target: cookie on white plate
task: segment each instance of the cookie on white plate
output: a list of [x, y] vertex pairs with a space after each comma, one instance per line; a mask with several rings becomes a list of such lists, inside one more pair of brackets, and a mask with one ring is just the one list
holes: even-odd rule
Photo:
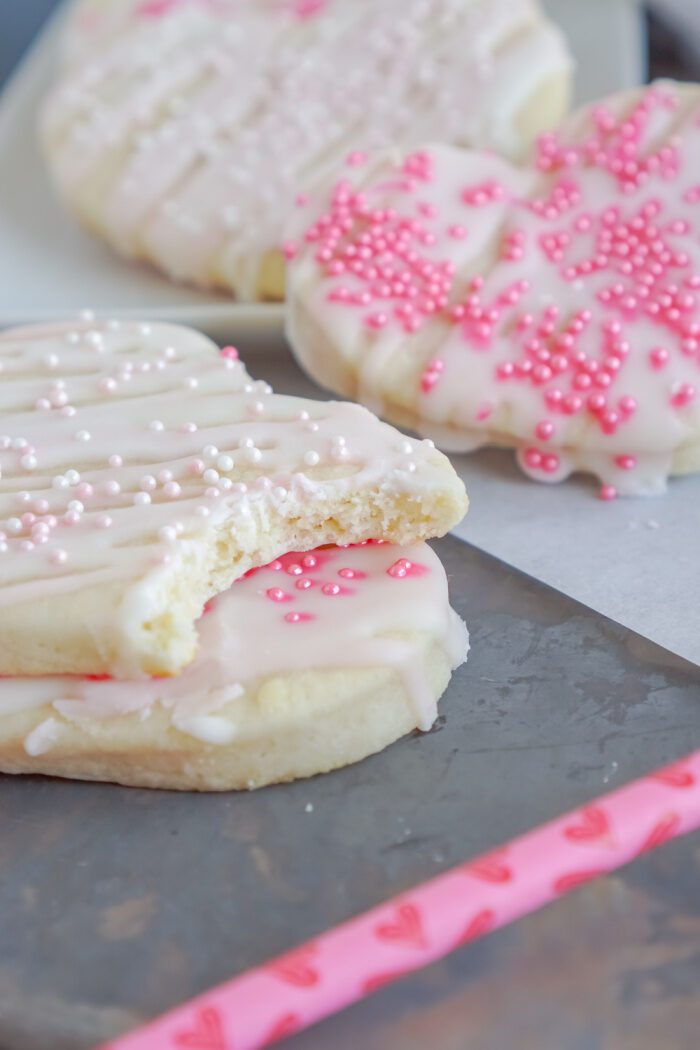
[[251, 381], [233, 348], [219, 349], [200, 333], [171, 325], [87, 321], [13, 330], [0, 337], [0, 675], [81, 674], [175, 674], [195, 656], [196, 623], [205, 602], [250, 569], [289, 551], [377, 538], [403, 544], [445, 533], [467, 510], [464, 489], [446, 458], [428, 443], [408, 440], [359, 406], [335, 402], [325, 403], [273, 394], [267, 383]]
[[603, 496], [662, 492], [669, 476], [700, 469], [700, 86], [662, 82], [580, 110], [557, 132], [542, 137], [532, 164], [520, 168], [489, 154], [434, 146], [398, 159], [386, 154], [338, 174], [332, 186], [300, 210], [294, 234], [299, 250], [289, 281], [288, 337], [299, 362], [323, 385], [364, 402], [389, 419], [433, 437], [445, 449], [464, 452], [489, 444], [515, 446], [521, 468], [538, 481], [557, 481], [579, 470], [599, 477]]
[[457, 144], [490, 147], [518, 156], [542, 128], [557, 120], [568, 107], [571, 62], [560, 30], [545, 19], [536, 0], [276, 0], [82, 0], [68, 19], [64, 67], [48, 98], [42, 120], [42, 139], [52, 178], [68, 208], [123, 255], [148, 261], [176, 280], [234, 291], [242, 299], [280, 299], [284, 293], [284, 229], [296, 196], [347, 155], [355, 162], [364, 150], [390, 144], [407, 146], [433, 134]]
[[177, 677], [133, 682], [54, 677], [0, 679], [0, 771], [12, 773], [40, 773], [150, 787], [209, 790], [248, 788], [327, 771], [374, 753], [415, 728], [430, 729], [452, 670], [466, 659], [469, 639], [464, 624], [450, 607], [445, 573], [436, 554], [424, 544], [399, 549], [382, 543], [345, 548], [334, 547], [286, 556], [240, 580], [214, 602], [199, 624], [200, 642], [198, 658]]

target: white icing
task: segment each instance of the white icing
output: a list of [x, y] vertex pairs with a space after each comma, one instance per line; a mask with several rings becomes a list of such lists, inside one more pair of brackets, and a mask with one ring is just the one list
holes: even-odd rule
[[[436, 717], [434, 690], [428, 679], [425, 653], [416, 653], [416, 636], [428, 636], [442, 648], [454, 669], [466, 659], [469, 644], [466, 627], [449, 605], [447, 579], [438, 558], [425, 543], [402, 549], [386, 544], [368, 544], [347, 548], [323, 548], [306, 554], [290, 555], [241, 579], [216, 600], [200, 622], [200, 647], [197, 659], [176, 678], [129, 682], [62, 677], [0, 678], [0, 717], [49, 704], [64, 719], [86, 728], [134, 713], [146, 717], [157, 704], [168, 711], [174, 728], [211, 745], [226, 745], [237, 735], [235, 705], [268, 678], [295, 672], [390, 667], [400, 673], [416, 713], [416, 725], [427, 731]], [[62, 722], [51, 716], [30, 733], [24, 745], [29, 754], [42, 754], [58, 740]], [[290, 614], [300, 618], [289, 623]]]
[[525, 143], [517, 121], [529, 98], [556, 79], [566, 83], [571, 65], [561, 34], [543, 18], [534, 0], [325, 0], [315, 6], [283, 0], [238, 0], [178, 2], [150, 5], [134, 2], [77, 6], [68, 40], [69, 68], [48, 101], [43, 128], [53, 174], [63, 194], [125, 254], [148, 256], [176, 279], [231, 285], [242, 297], [255, 297], [261, 261], [269, 250], [281, 247], [284, 226], [295, 196], [353, 150], [375, 149], [390, 143], [408, 147], [434, 134], [463, 145], [478, 144], [518, 154]]
[[[406, 178], [406, 157], [381, 155], [360, 169], [344, 168], [341, 176], [350, 194], [362, 192], [370, 209], [394, 209], [394, 218], [378, 222], [380, 232], [395, 231], [404, 219], [420, 223], [408, 242], [418, 258], [410, 279], [423, 290], [414, 303], [434, 296], [417, 271], [422, 263], [454, 267], [441, 308], [420, 314], [416, 331], [407, 331], [400, 313], [405, 300], [389, 288], [388, 272], [398, 259], [378, 250], [370, 264], [382, 269], [386, 293], [378, 290], [379, 282], [350, 271], [332, 275], [318, 256], [327, 242], [311, 228], [322, 212], [316, 200], [300, 211], [291, 235], [303, 243], [304, 235], [314, 236], [290, 268], [288, 334], [296, 355], [312, 374], [331, 388], [349, 390], [356, 381], [358, 396], [376, 410], [405, 419], [446, 449], [464, 451], [495, 443], [517, 446], [520, 465], [539, 480], [558, 481], [577, 469], [590, 472], [621, 493], [661, 492], [678, 459], [700, 442], [700, 89], [663, 84], [605, 103], [611, 116], [610, 134], [595, 133], [596, 107], [583, 110], [552, 140], [564, 161], [550, 171], [516, 167], [494, 156], [429, 145], [424, 173]], [[590, 370], [590, 386], [578, 388], [577, 366], [572, 358], [540, 382], [498, 374], [501, 367], [537, 367], [535, 338], [549, 363], [570, 323], [585, 310], [592, 316], [574, 342]], [[612, 432], [604, 431], [587, 399], [598, 393], [618, 417]], [[552, 406], [547, 397], [558, 390], [581, 397], [582, 405], [570, 415]], [[617, 342], [628, 348], [604, 386], [597, 386], [597, 372], [606, 371]], [[490, 182], [499, 186], [499, 197], [479, 203], [462, 196]], [[367, 227], [367, 218], [355, 211], [340, 250]], [[536, 206], [570, 189], [569, 203], [544, 214]], [[548, 257], [548, 237], [564, 236], [561, 257]], [[666, 366], [653, 368], [650, 355], [658, 346], [668, 351]], [[548, 306], [559, 311], [550, 331], [539, 332]], [[522, 238], [522, 256], [506, 257], [510, 237]], [[609, 215], [614, 242], [604, 250], [600, 239]], [[499, 304], [499, 296], [523, 282], [513, 304]], [[568, 270], [591, 259], [601, 267], [579, 275]], [[485, 310], [486, 335], [478, 335], [476, 313]], [[651, 314], [646, 308], [666, 311], [677, 297], [677, 314]], [[369, 293], [366, 306], [349, 302], [359, 292]], [[659, 210], [640, 219], [638, 243], [635, 223], [645, 207]], [[533, 465], [538, 455], [550, 458], [547, 469]], [[620, 408], [626, 398], [635, 402], [629, 416]], [[541, 423], [554, 428], [547, 438], [537, 431]], [[607, 337], [610, 324], [619, 325], [618, 336]], [[488, 310], [499, 311], [489, 331]], [[459, 305], [465, 312], [460, 322], [452, 312]], [[449, 232], [456, 224], [463, 228], [459, 238]], [[690, 393], [686, 403], [677, 402], [684, 389]], [[473, 278], [483, 278], [483, 287], [472, 287]], [[526, 314], [535, 322], [517, 327]], [[622, 173], [624, 163], [630, 164], [629, 180]]]
[[371, 487], [383, 493], [427, 494], [443, 483], [435, 469], [435, 454], [426, 442], [409, 442], [410, 458], [405, 455], [401, 436], [356, 405], [314, 402], [273, 394], [267, 384], [252, 381], [241, 364], [218, 353], [214, 345], [194, 331], [163, 325], [85, 323], [10, 331], [0, 337], [0, 616], [9, 615], [13, 605], [42, 597], [67, 596], [92, 586], [119, 583], [124, 597], [114, 613], [115, 630], [121, 639], [123, 663], [112, 671], [133, 676], [132, 632], [163, 609], [169, 586], [186, 570], [204, 575], [214, 529], [234, 520], [236, 548], [253, 552], [273, 523], [288, 522], [291, 536], [297, 520], [322, 517], [327, 502], [344, 494], [361, 497]]

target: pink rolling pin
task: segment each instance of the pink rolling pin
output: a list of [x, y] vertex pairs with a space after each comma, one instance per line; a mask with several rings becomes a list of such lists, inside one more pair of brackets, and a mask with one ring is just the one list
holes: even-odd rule
[[521, 836], [501, 848], [455, 868], [323, 934], [287, 954], [240, 975], [126, 1035], [102, 1046], [101, 1050], [257, 1050], [343, 1009], [397, 978], [424, 967], [466, 943], [535, 910], [589, 880], [623, 866], [644, 851], [700, 827], [700, 754], [700, 750], [677, 762]]

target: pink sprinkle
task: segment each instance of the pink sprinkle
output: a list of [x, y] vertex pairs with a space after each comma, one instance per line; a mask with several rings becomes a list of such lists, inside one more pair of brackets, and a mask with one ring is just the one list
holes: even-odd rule
[[295, 587], [300, 590], [306, 590], [312, 588], [315, 582], [308, 578], [301, 578], [296, 581]]
[[600, 499], [604, 501], [613, 501], [617, 496], [617, 491], [615, 487], [608, 484], [603, 484], [600, 490]]
[[309, 622], [315, 619], [312, 613], [290, 612], [284, 615], [285, 622], [292, 624], [305, 622]]
[[401, 579], [409, 577], [420, 577], [427, 573], [428, 569], [424, 566], [404, 558], [400, 558], [389, 567], [386, 571], [391, 577]]
[[230, 360], [239, 360], [239, 351], [233, 346], [226, 346], [222, 348], [221, 353], [222, 356]]
[[379, 330], [386, 326], [388, 322], [388, 316], [384, 313], [381, 312], [369, 315], [364, 319], [367, 326], [375, 330]]
[[535, 432], [537, 437], [544, 441], [550, 440], [554, 434], [555, 430], [554, 424], [549, 421], [543, 420], [536, 425]]
[[669, 353], [665, 348], [657, 347], [650, 352], [649, 357], [651, 365], [655, 370], [659, 370], [665, 366], [669, 359]]
[[366, 163], [367, 159], [367, 154], [360, 150], [354, 150], [347, 155], [346, 160], [346, 164], [350, 167], [359, 167]]
[[362, 579], [366, 578], [366, 574], [362, 571], [349, 568], [343, 568], [338, 570], [338, 574], [341, 578], [348, 579]]
[[292, 261], [298, 253], [298, 246], [296, 242], [287, 239], [282, 246], [282, 251], [286, 261]]
[[288, 575], [299, 576], [303, 574], [303, 569], [301, 564], [295, 563], [290, 563], [286, 568], [286, 572]]
[[620, 469], [627, 470], [635, 469], [637, 462], [636, 457], [629, 455], [620, 455], [615, 458], [615, 463]]
[[671, 404], [675, 407], [683, 407], [691, 403], [696, 397], [696, 388], [690, 384], [684, 382], [671, 397]]
[[530, 448], [525, 451], [523, 457], [525, 464], [531, 469], [540, 469], [542, 465], [542, 454], [538, 449]]
[[278, 587], [268, 588], [266, 592], [267, 597], [272, 601], [278, 603], [292, 601], [294, 597]]

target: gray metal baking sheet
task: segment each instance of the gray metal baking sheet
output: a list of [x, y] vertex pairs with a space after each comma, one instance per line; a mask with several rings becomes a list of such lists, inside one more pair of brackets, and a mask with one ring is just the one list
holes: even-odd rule
[[[361, 764], [319, 778], [248, 794], [202, 795], [156, 792], [38, 778], [0, 778], [0, 1049], [5, 1050], [80, 1050], [129, 1027], [482, 850], [700, 746], [700, 685], [696, 668], [452, 537], [436, 544], [451, 579], [454, 604], [471, 626], [473, 649], [468, 663], [454, 677], [433, 732], [414, 735]], [[700, 837], [694, 836], [557, 904], [314, 1030], [293, 1038], [294, 1050], [327, 1048], [468, 1050], [547, 1050], [691, 1050], [683, 1033], [698, 1020], [700, 896], [697, 892]], [[670, 1037], [664, 1043], [650, 1041], [651, 1020], [663, 1016]], [[654, 1016], [646, 1023], [645, 997]]]

